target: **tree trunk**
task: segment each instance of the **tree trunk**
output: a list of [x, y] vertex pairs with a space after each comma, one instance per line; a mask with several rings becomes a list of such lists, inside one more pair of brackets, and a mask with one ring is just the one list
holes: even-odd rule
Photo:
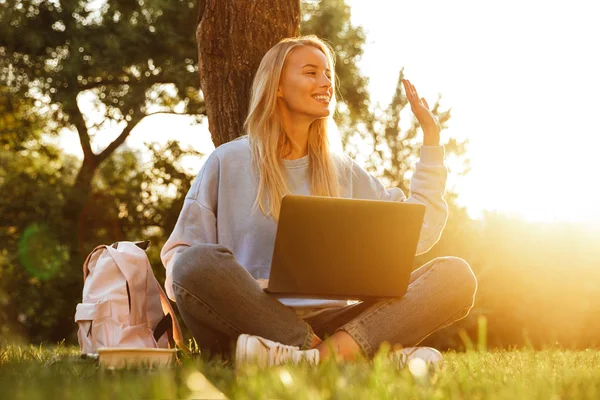
[[92, 182], [98, 166], [95, 157], [85, 157], [74, 184], [69, 190], [67, 197], [63, 214], [68, 227], [70, 248], [71, 248], [71, 257], [83, 256], [86, 249], [83, 248], [83, 238], [81, 233], [82, 215], [88, 201], [91, 192]]
[[197, 32], [200, 84], [203, 93], [210, 130], [215, 147], [243, 135], [243, 124], [248, 112], [252, 80], [262, 58], [269, 49], [283, 38], [298, 35], [300, 20], [300, 0], [228, 0], [204, 0], [199, 2], [199, 20]]

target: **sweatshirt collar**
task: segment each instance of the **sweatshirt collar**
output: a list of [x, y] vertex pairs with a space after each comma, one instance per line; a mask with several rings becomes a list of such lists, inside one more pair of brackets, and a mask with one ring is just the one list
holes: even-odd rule
[[309, 163], [309, 156], [307, 153], [307, 155], [297, 159], [291, 160], [283, 159], [283, 164], [285, 168], [298, 168], [307, 166]]

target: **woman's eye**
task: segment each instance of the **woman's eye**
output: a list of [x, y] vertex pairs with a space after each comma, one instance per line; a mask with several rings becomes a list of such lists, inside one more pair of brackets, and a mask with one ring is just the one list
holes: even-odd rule
[[[316, 72], [312, 71], [314, 72], [307, 72], [306, 74], [312, 75], [316, 75]], [[331, 75], [326, 75], [327, 79], [330, 80], [332, 79]]]

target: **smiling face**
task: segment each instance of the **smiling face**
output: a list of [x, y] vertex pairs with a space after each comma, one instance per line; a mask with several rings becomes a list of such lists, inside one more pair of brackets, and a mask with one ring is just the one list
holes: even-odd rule
[[295, 117], [306, 117], [313, 120], [329, 116], [331, 112], [329, 106], [333, 94], [332, 75], [327, 57], [317, 48], [310, 46], [301, 46], [293, 50], [287, 57], [282, 73], [278, 90], [278, 103], [281, 111]]

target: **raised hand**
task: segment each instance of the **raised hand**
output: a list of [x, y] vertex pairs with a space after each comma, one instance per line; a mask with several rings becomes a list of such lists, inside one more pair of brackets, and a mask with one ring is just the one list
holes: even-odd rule
[[402, 82], [405, 89], [406, 95], [413, 113], [417, 119], [424, 133], [424, 139], [423, 144], [426, 146], [435, 146], [439, 145], [440, 139], [441, 126], [437, 118], [433, 115], [425, 98], [420, 98], [414, 86], [409, 80], [403, 78]]

